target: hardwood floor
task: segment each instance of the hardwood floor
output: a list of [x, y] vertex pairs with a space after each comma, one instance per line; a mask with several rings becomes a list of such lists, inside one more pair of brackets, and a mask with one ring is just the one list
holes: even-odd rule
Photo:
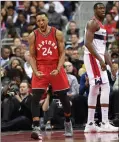
[[119, 133], [90, 133], [84, 134], [83, 131], [75, 130], [74, 131], [74, 136], [71, 138], [66, 138], [63, 134], [65, 133], [62, 131], [52, 131], [52, 132], [50, 131], [42, 132], [43, 137], [43, 141], [39, 140], [34, 140], [30, 138], [30, 133], [32, 132], [12, 132], [2, 133], [1, 136], [1, 141], [4, 142], [119, 142]]

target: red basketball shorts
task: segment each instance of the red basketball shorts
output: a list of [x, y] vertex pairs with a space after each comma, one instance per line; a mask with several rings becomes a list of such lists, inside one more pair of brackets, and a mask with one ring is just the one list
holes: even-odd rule
[[32, 79], [32, 89], [44, 89], [46, 90], [50, 83], [52, 87], [54, 92], [68, 89], [69, 88], [69, 84], [67, 76], [63, 67], [60, 70], [59, 74], [58, 74], [55, 76], [50, 75], [51, 72], [57, 68], [57, 65], [39, 65], [38, 70], [39, 71], [43, 72], [44, 76], [43, 76], [39, 78], [33, 74]]

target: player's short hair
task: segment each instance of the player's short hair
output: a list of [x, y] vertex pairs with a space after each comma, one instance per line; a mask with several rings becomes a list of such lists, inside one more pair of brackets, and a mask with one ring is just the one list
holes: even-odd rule
[[104, 4], [100, 2], [99, 2], [95, 4], [93, 8], [95, 10], [96, 9], [98, 5], [103, 5], [104, 7]]
[[43, 12], [38, 12], [36, 15], [36, 17], [40, 15], [45, 15], [48, 19], [48, 17], [47, 13]]

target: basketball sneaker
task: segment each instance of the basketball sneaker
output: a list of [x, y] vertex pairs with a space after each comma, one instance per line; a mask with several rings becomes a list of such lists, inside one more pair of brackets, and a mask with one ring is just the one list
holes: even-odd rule
[[88, 123], [86, 124], [84, 132], [87, 133], [96, 132], [100, 132], [100, 127], [99, 127], [93, 122]]
[[65, 136], [68, 137], [72, 137], [73, 136], [73, 132], [72, 123], [71, 121], [69, 122], [64, 122], [65, 130]]
[[31, 134], [31, 138], [39, 140], [42, 140], [41, 130], [40, 127], [35, 126], [33, 129], [32, 133]]
[[52, 127], [50, 123], [47, 123], [45, 127], [45, 130], [52, 130]]
[[102, 132], [118, 132], [119, 130], [119, 128], [117, 127], [112, 126], [109, 122], [109, 121], [105, 123], [103, 122], [101, 122], [101, 127], [100, 125], [101, 131]]

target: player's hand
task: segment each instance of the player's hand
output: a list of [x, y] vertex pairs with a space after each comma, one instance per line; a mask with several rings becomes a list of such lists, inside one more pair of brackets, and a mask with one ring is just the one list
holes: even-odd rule
[[101, 63], [100, 64], [102, 71], [105, 71], [107, 69], [106, 65], [103, 60], [99, 62]]
[[52, 75], [56, 76], [59, 72], [59, 70], [55, 69], [57, 70], [54, 70], [49, 74]]
[[39, 71], [36, 71], [35, 74], [36, 76], [40, 78], [40, 77], [44, 76], [43, 72]]

